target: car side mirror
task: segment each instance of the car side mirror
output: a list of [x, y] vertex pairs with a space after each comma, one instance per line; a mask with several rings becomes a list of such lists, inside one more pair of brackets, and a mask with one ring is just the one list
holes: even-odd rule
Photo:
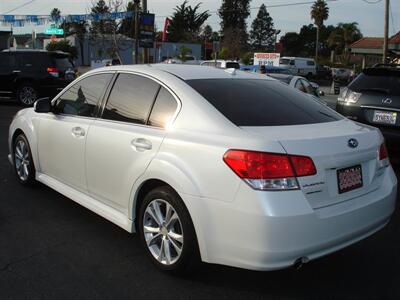
[[50, 112], [52, 108], [50, 98], [48, 97], [44, 97], [46, 98], [41, 98], [37, 100], [34, 104], [34, 111], [38, 113], [46, 113]]
[[320, 96], [325, 96], [325, 92], [321, 90], [319, 90], [318, 93], [319, 96], [322, 97]]

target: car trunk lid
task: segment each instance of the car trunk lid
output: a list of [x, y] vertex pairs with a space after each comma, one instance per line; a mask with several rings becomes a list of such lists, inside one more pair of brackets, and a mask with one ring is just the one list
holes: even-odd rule
[[[382, 138], [379, 132], [369, 127], [357, 124], [348, 120], [343, 120], [335, 122], [292, 126], [266, 127], [241, 127], [245, 131], [259, 135], [265, 138], [278, 140], [288, 154], [308, 156], [312, 158], [317, 170], [317, 175], [298, 178], [299, 185], [312, 208], [319, 208], [331, 205], [369, 193], [379, 188], [382, 179], [378, 161], [378, 153]], [[339, 189], [338, 171], [347, 172], [343, 169], [351, 167], [361, 167], [362, 181], [362, 186], [342, 193]], [[354, 148], [348, 145], [350, 140], [355, 140], [358, 145]]]

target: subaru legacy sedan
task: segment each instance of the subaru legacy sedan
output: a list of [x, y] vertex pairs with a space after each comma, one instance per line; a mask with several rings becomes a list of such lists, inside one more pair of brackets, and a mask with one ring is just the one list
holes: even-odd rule
[[130, 232], [138, 232], [149, 258], [160, 269], [171, 272], [189, 271], [200, 261], [255, 270], [271, 270], [300, 265], [354, 243], [376, 232], [388, 223], [395, 207], [397, 181], [389, 161], [383, 137], [378, 129], [349, 120], [312, 98], [278, 81], [262, 75], [200, 66], [159, 64], [136, 66], [113, 66], [92, 71], [75, 80], [51, 101], [44, 99], [38, 100], [33, 108], [21, 110], [13, 119], [9, 132], [9, 157], [21, 185], [29, 185], [39, 181]]

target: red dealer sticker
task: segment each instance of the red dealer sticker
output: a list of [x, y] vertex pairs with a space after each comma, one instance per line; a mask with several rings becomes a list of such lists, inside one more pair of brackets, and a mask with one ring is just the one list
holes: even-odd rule
[[343, 193], [359, 188], [363, 186], [362, 174], [362, 170], [361, 165], [357, 165], [355, 166], [354, 166], [337, 170], [337, 177], [339, 194]]

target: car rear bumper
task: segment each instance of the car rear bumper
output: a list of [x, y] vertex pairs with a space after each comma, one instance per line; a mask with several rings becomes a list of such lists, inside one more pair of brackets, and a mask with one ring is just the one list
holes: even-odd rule
[[388, 223], [395, 208], [397, 180], [391, 166], [385, 172], [383, 183], [379, 189], [363, 196], [319, 209], [312, 209], [301, 191], [279, 192], [258, 192], [253, 190], [244, 183], [241, 187], [235, 200], [229, 203], [211, 199], [199, 198], [186, 195], [186, 201], [195, 226], [203, 260], [207, 262], [227, 265], [254, 270], [274, 270], [292, 266], [297, 259], [305, 257], [310, 260], [326, 255], [356, 242], [376, 232]]

